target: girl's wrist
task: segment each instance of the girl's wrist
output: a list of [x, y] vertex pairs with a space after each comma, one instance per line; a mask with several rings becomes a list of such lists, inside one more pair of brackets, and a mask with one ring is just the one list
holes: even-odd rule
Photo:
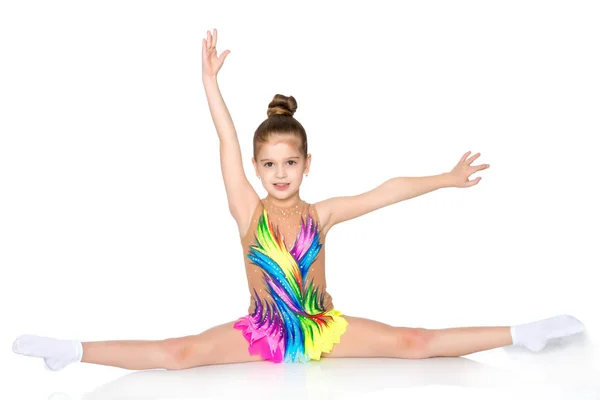
[[441, 187], [444, 188], [456, 187], [456, 180], [452, 173], [446, 172], [448, 173], [445, 173], [441, 174]]
[[202, 75], [202, 79], [203, 83], [210, 83], [218, 81], [216, 75]]

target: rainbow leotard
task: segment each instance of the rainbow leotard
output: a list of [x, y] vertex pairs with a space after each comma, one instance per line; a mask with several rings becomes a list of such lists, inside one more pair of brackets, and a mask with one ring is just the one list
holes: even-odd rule
[[[249, 345], [250, 355], [260, 354], [262, 359], [274, 362], [306, 362], [320, 359], [322, 352], [330, 352], [347, 328], [347, 322], [340, 311], [334, 309], [331, 299], [325, 288], [324, 261], [324, 252], [318, 216], [313, 206], [302, 201], [294, 207], [279, 208], [262, 199], [255, 211], [250, 229], [242, 240], [245, 256], [251, 300], [249, 314], [235, 321], [234, 328], [241, 330]], [[295, 238], [293, 246], [289, 249], [285, 246]]]

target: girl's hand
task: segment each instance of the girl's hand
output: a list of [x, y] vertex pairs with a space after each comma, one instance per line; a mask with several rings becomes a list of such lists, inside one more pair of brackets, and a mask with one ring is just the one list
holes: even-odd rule
[[226, 57], [230, 52], [229, 50], [225, 50], [220, 57], [217, 57], [216, 45], [217, 39], [217, 30], [213, 28], [214, 36], [207, 30], [207, 38], [203, 40], [202, 65], [202, 72], [203, 78], [211, 77], [215, 77], [222, 66]]
[[474, 155], [468, 159], [466, 159], [471, 152], [469, 151], [463, 155], [463, 156], [456, 166], [455, 166], [450, 173], [448, 173], [452, 180], [451, 186], [460, 188], [469, 187], [477, 184], [481, 180], [481, 176], [469, 181], [468, 179], [472, 174], [478, 171], [489, 168], [489, 164], [484, 164], [476, 166], [469, 166], [475, 159], [479, 157], [480, 153]]

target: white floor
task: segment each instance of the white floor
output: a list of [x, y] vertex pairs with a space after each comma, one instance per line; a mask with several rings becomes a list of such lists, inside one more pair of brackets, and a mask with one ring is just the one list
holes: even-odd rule
[[[132, 372], [116, 368], [86, 364], [71, 365], [59, 372], [45, 371], [40, 360], [19, 356], [12, 372], [23, 378], [22, 369], [28, 369], [27, 375], [34, 384], [23, 384], [19, 379], [10, 379], [2, 385], [12, 399], [84, 400], [111, 399], [268, 399], [272, 398], [295, 399], [389, 399], [409, 395], [411, 399], [447, 398], [476, 399], [504, 399], [510, 396], [515, 399], [600, 399], [600, 373], [598, 353], [586, 333], [555, 341], [538, 354], [513, 346], [473, 354], [467, 357], [414, 360], [392, 359], [325, 359], [307, 364], [275, 364], [263, 362], [209, 366], [180, 371], [153, 370]], [[40, 363], [39, 370], [33, 371], [33, 363]]]

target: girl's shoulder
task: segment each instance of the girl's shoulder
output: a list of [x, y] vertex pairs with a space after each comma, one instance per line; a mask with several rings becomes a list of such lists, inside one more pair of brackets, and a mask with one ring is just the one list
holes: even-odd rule
[[315, 203], [309, 203], [309, 207], [314, 210], [314, 216], [315, 216], [320, 230], [322, 235], [325, 236], [329, 229], [330, 228], [329, 223], [331, 213], [330, 204], [327, 200], [323, 200]]

